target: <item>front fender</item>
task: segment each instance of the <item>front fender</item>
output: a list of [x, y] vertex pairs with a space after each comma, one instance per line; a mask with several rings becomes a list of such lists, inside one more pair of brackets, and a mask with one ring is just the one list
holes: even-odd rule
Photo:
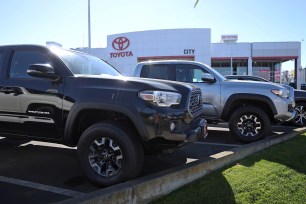
[[276, 107], [274, 105], [273, 101], [268, 97], [263, 95], [255, 94], [237, 93], [238, 94], [234, 94], [229, 97], [224, 106], [221, 117], [222, 119], [226, 119], [229, 117], [233, 110], [231, 110], [235, 105], [235, 103], [239, 103], [245, 101], [249, 101], [260, 102], [268, 105], [268, 106], [274, 115], [278, 114], [277, 113]]
[[92, 109], [101, 110], [112, 111], [126, 115], [133, 123], [142, 139], [145, 140], [148, 138], [148, 133], [146, 129], [143, 121], [140, 117], [137, 110], [132, 106], [128, 104], [112, 103], [105, 103], [101, 102], [97, 103], [91, 102], [81, 102], [79, 103], [75, 103], [72, 107], [68, 115], [68, 116], [65, 127], [64, 134], [64, 143], [69, 146], [71, 146], [75, 145], [75, 138], [74, 140], [75, 135], [74, 135], [78, 129], [76, 121], [77, 121], [79, 114], [83, 111], [87, 109]]

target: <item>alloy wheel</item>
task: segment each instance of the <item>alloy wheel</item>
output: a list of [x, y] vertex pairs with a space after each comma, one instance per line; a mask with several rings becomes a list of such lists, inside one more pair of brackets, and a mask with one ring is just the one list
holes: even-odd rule
[[123, 163], [123, 156], [121, 148], [117, 145], [115, 141], [109, 138], [105, 137], [101, 137], [101, 138], [94, 140], [91, 144], [89, 148], [88, 159], [91, 166], [95, 171], [95, 172], [104, 177], [110, 177], [115, 175], [121, 170]]
[[244, 136], [249, 137], [249, 136], [254, 137], [258, 135], [262, 128], [262, 124], [259, 120], [255, 115], [246, 115], [246, 114], [241, 116], [237, 124], [238, 131]]

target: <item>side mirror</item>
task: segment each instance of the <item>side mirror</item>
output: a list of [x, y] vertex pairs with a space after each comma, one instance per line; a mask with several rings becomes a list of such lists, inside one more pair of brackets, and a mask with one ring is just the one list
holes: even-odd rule
[[28, 69], [27, 72], [29, 75], [35, 77], [48, 79], [55, 80], [59, 78], [59, 75], [55, 74], [53, 67], [48, 64], [31, 64]]
[[207, 73], [203, 73], [201, 76], [201, 79], [205, 82], [214, 83], [216, 80], [215, 79], [211, 74]]

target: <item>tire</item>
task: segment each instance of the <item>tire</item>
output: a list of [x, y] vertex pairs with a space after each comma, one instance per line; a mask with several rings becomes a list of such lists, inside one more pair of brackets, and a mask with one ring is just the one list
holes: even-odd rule
[[297, 111], [297, 115], [296, 118], [295, 118], [291, 121], [290, 121], [293, 125], [298, 127], [302, 127], [306, 125], [306, 103], [302, 102], [301, 103], [297, 103], [295, 109]]
[[263, 138], [267, 136], [271, 132], [270, 121], [266, 113], [257, 107], [255, 106], [245, 106], [236, 110], [230, 118], [229, 124], [229, 128], [232, 135], [241, 141], [249, 143], [249, 142], [253, 142]]
[[101, 186], [109, 186], [137, 177], [142, 169], [144, 157], [143, 148], [140, 142], [131, 131], [120, 123], [116, 122], [104, 122], [95, 124], [86, 129], [79, 139], [77, 150], [77, 154], [80, 166], [88, 178], [91, 181]]

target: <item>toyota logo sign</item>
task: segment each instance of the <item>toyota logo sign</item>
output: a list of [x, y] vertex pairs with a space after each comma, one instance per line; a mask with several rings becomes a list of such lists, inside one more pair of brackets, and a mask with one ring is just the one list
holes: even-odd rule
[[133, 56], [133, 55], [132, 51], [128, 50], [125, 50], [129, 47], [130, 43], [129, 39], [125, 37], [118, 37], [112, 41], [112, 47], [117, 51], [109, 53], [111, 58], [116, 58], [129, 57]]
[[129, 47], [130, 43], [129, 39], [125, 37], [117, 37], [119, 38], [114, 39], [112, 43], [112, 47], [116, 50], [121, 51], [127, 49]]

